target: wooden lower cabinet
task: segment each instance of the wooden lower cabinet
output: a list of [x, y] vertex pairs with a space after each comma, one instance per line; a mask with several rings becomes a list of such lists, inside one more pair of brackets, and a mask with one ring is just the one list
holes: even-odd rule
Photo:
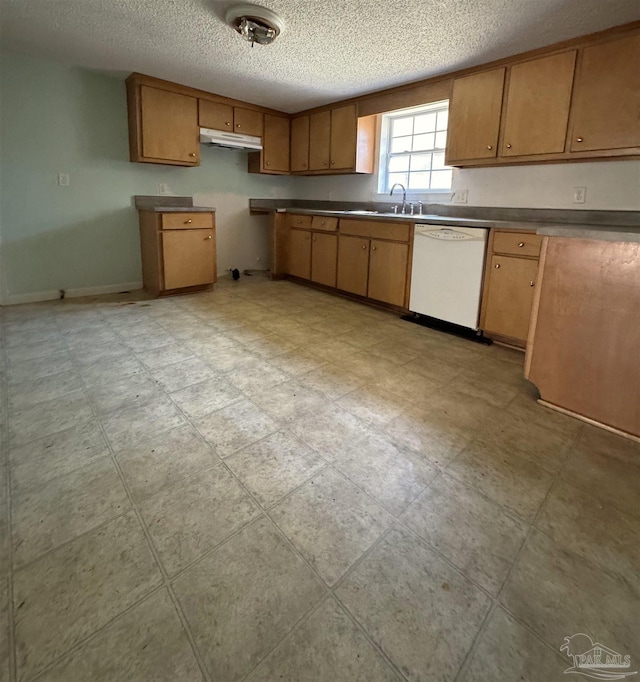
[[398, 306], [404, 306], [407, 278], [408, 254], [409, 250], [408, 244], [402, 243], [372, 240], [370, 246], [369, 275], [367, 295], [373, 299]]
[[338, 245], [337, 289], [362, 296], [367, 296], [367, 291], [369, 271], [369, 256], [370, 240], [359, 237], [340, 235]]
[[144, 210], [139, 213], [140, 219], [141, 251], [144, 289], [156, 295], [182, 289], [196, 287], [210, 287], [217, 280], [216, 259], [215, 219], [214, 213], [197, 212], [191, 213], [159, 212]]
[[161, 235], [164, 270], [164, 289], [169, 290], [211, 284], [215, 281], [215, 247], [213, 239], [213, 230], [207, 229], [179, 229], [177, 230], [164, 230]]
[[312, 233], [311, 246], [311, 281], [331, 287], [336, 287], [337, 267], [338, 237], [334, 234]]
[[290, 229], [289, 256], [289, 266], [288, 270], [289, 274], [298, 277], [305, 279], [310, 279], [311, 275], [311, 232], [306, 230]]
[[524, 345], [527, 338], [538, 265], [538, 260], [511, 256], [493, 254], [491, 258], [488, 279], [485, 283], [485, 300], [482, 327], [484, 332], [519, 341]]

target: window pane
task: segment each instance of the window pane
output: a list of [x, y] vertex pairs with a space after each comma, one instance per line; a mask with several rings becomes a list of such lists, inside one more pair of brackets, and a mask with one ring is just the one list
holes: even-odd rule
[[431, 177], [431, 189], [451, 189], [452, 171], [450, 168], [449, 170], [436, 171], [432, 172]]
[[437, 112], [437, 130], [441, 131], [447, 129], [448, 121], [448, 109]]
[[406, 154], [408, 155], [392, 156], [389, 159], [389, 164], [388, 171], [392, 173], [395, 172], [403, 172], [409, 170], [409, 163], [410, 155]]
[[444, 132], [440, 132], [436, 133], [435, 138], [435, 147], [438, 148], [445, 148], [446, 144], [446, 138], [447, 134], [446, 131], [442, 131]]
[[405, 118], [392, 119], [392, 137], [397, 137], [409, 135], [413, 134], [413, 117], [407, 117]]
[[432, 133], [427, 134], [417, 135], [413, 137], [413, 150], [415, 151], [428, 150], [433, 149], [434, 143], [434, 134]]
[[445, 156], [444, 152], [435, 152], [433, 155], [432, 169], [437, 170], [445, 168], [444, 161]]
[[429, 172], [416, 172], [410, 174], [409, 183], [408, 189], [413, 190], [425, 190], [429, 189]]
[[408, 173], [388, 173], [388, 184], [389, 190], [396, 183], [400, 183], [407, 187], [408, 177]]
[[419, 171], [430, 170], [431, 166], [431, 154], [411, 154], [411, 171]]
[[392, 153], [407, 152], [411, 151], [411, 144], [413, 138], [410, 136], [403, 137], [393, 138], [391, 142], [391, 147], [390, 152]]
[[414, 134], [433, 132], [436, 128], [436, 112], [419, 115], [415, 117], [414, 130]]

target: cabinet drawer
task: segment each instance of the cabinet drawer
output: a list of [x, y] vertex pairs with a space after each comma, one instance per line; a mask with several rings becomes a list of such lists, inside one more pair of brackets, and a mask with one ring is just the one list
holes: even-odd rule
[[162, 213], [161, 220], [162, 229], [183, 229], [210, 228], [214, 228], [214, 214], [197, 212], [192, 213], [184, 212], [178, 212], [176, 213]]
[[310, 229], [312, 222], [312, 215], [308, 215], [288, 214], [288, 221], [289, 227], [302, 228]]
[[362, 237], [366, 237], [398, 241], [409, 241], [410, 230], [412, 229], [413, 225], [407, 223], [371, 221], [343, 219], [339, 224], [339, 229], [340, 233]]
[[329, 231], [337, 231], [338, 223], [338, 219], [330, 217], [322, 216], [313, 216], [311, 224], [312, 229], [316, 230]]
[[493, 252], [498, 253], [523, 256], [538, 257], [540, 252], [542, 236], [530, 233], [502, 232], [496, 231], [493, 237]]

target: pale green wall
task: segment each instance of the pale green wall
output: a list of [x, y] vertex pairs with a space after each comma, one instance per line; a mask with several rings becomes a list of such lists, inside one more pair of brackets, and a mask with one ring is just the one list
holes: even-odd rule
[[[194, 196], [197, 204], [217, 206], [219, 267], [265, 267], [268, 245], [265, 220], [248, 216], [248, 197], [292, 196], [293, 179], [251, 175], [246, 172], [246, 152], [203, 148], [201, 166], [195, 169], [129, 163], [124, 81], [106, 75], [14, 53], [1, 53], [0, 126], [0, 235], [2, 242], [2, 277], [5, 301], [21, 300], [24, 294], [113, 285], [141, 281], [137, 215], [130, 198], [136, 194], [157, 194], [158, 182], [168, 183], [173, 194]], [[70, 173], [70, 187], [56, 185], [59, 171]]]

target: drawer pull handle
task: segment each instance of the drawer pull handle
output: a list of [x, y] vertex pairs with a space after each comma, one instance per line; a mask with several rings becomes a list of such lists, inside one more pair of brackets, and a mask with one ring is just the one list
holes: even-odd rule
[[500, 267], [500, 264], [498, 263], [496, 264], [495, 264], [494, 268], [497, 269], [501, 268]]
[[525, 243], [523, 242], [519, 242], [518, 245], [519, 249], [520, 248], [524, 247]]
[[189, 219], [185, 221], [185, 224], [190, 224], [192, 223], [192, 219]]
[[530, 281], [530, 287], [534, 287], [535, 285], [534, 281]]
[[577, 136], [576, 141], [580, 143], [581, 142], [583, 142], [583, 138], [582, 137], [578, 137]]

